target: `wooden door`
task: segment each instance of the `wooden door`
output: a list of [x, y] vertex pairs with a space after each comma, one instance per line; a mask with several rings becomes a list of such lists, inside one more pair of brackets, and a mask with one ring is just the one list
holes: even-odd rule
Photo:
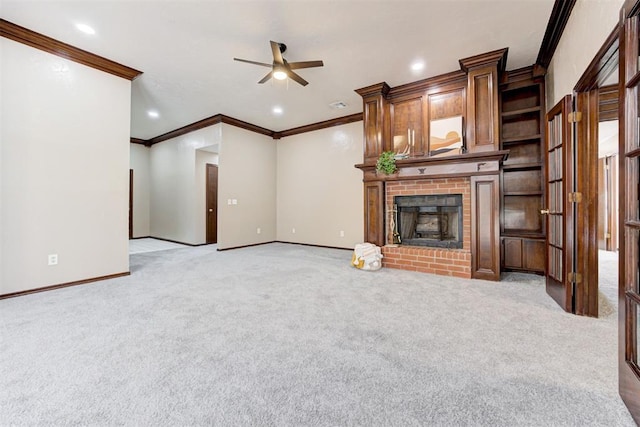
[[621, 14], [622, 26], [620, 40], [620, 96], [621, 110], [619, 126], [620, 135], [619, 158], [620, 196], [619, 273], [619, 341], [619, 390], [622, 398], [636, 422], [640, 424], [640, 240], [640, 196], [639, 192], [640, 174], [640, 130], [638, 126], [640, 119], [639, 108], [640, 82], [639, 50], [640, 24], [640, 1], [626, 0]]
[[545, 150], [546, 188], [546, 208], [540, 214], [546, 214], [547, 222], [547, 236], [546, 240], [547, 250], [546, 291], [565, 311], [572, 312], [574, 308], [573, 299], [574, 292], [569, 273], [573, 271], [574, 253], [573, 254], [574, 222], [573, 207], [569, 200], [569, 194], [573, 186], [573, 144], [571, 138], [571, 131], [568, 121], [568, 114], [571, 108], [571, 96], [566, 96], [546, 114], [546, 137], [547, 145]]
[[128, 214], [129, 214], [128, 220], [129, 224], [129, 239], [133, 239], [133, 181], [133, 169], [130, 169], [129, 178], [129, 210]]
[[209, 244], [217, 243], [217, 213], [218, 209], [217, 205], [218, 193], [218, 165], [208, 164], [206, 166], [206, 243]]

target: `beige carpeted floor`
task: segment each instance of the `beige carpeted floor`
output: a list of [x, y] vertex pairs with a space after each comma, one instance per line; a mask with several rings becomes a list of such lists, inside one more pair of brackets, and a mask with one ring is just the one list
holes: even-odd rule
[[617, 393], [617, 323], [614, 313], [598, 319], [579, 317], [564, 313], [545, 293], [542, 277], [513, 274], [499, 282], [471, 281], [389, 269], [368, 273], [349, 267], [350, 252], [283, 244], [273, 244], [217, 253], [214, 247], [202, 246], [131, 255], [132, 276], [0, 301], [0, 425], [71, 425], [364, 426], [473, 425], [502, 426], [630, 426], [634, 424]]

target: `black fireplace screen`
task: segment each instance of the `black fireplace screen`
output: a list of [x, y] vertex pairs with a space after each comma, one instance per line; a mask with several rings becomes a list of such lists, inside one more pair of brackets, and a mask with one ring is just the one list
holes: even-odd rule
[[405, 245], [453, 248], [463, 248], [463, 227], [462, 194], [445, 195], [394, 196], [394, 242]]

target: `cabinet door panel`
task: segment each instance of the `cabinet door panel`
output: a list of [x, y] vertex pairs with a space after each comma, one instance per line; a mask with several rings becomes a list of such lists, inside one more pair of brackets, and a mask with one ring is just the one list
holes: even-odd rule
[[518, 238], [504, 238], [503, 242], [504, 248], [503, 258], [504, 268], [522, 268], [522, 239]]
[[539, 240], [523, 240], [523, 251], [524, 255], [523, 260], [523, 267], [528, 270], [544, 272], [545, 268], [546, 253], [545, 252], [545, 241]]
[[391, 130], [393, 151], [397, 153], [405, 153], [414, 156], [422, 155], [423, 151], [424, 132], [423, 119], [423, 101], [422, 97], [419, 97], [395, 102], [391, 105], [392, 114], [392, 132]]

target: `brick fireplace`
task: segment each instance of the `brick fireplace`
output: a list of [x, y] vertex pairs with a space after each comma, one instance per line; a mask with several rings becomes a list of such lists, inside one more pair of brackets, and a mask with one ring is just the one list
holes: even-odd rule
[[[382, 266], [448, 276], [494, 280], [500, 280], [499, 211], [499, 167], [507, 152], [492, 152], [468, 153], [441, 158], [409, 158], [396, 161], [398, 172], [392, 175], [382, 175], [376, 172], [375, 163], [366, 163], [355, 166], [363, 171], [365, 213], [364, 217], [365, 241], [381, 246], [384, 257]], [[397, 231], [395, 212], [396, 196], [427, 196], [432, 195], [446, 196], [459, 194], [462, 198], [462, 248], [417, 246], [415, 237], [423, 238], [417, 229], [413, 237], [404, 242], [394, 241], [394, 231]]]
[[[440, 178], [420, 180], [411, 180], [391, 181], [387, 182], [385, 192], [385, 215], [387, 227], [385, 235], [385, 246], [381, 249], [384, 255], [383, 262], [384, 267], [402, 269], [449, 276], [471, 278], [471, 201], [470, 197], [471, 189], [469, 177], [455, 177], [453, 178]], [[429, 195], [462, 195], [462, 249], [450, 248], [419, 246], [403, 244], [398, 245], [394, 243], [392, 227], [396, 224], [396, 215], [394, 208], [395, 196], [426, 196]]]

